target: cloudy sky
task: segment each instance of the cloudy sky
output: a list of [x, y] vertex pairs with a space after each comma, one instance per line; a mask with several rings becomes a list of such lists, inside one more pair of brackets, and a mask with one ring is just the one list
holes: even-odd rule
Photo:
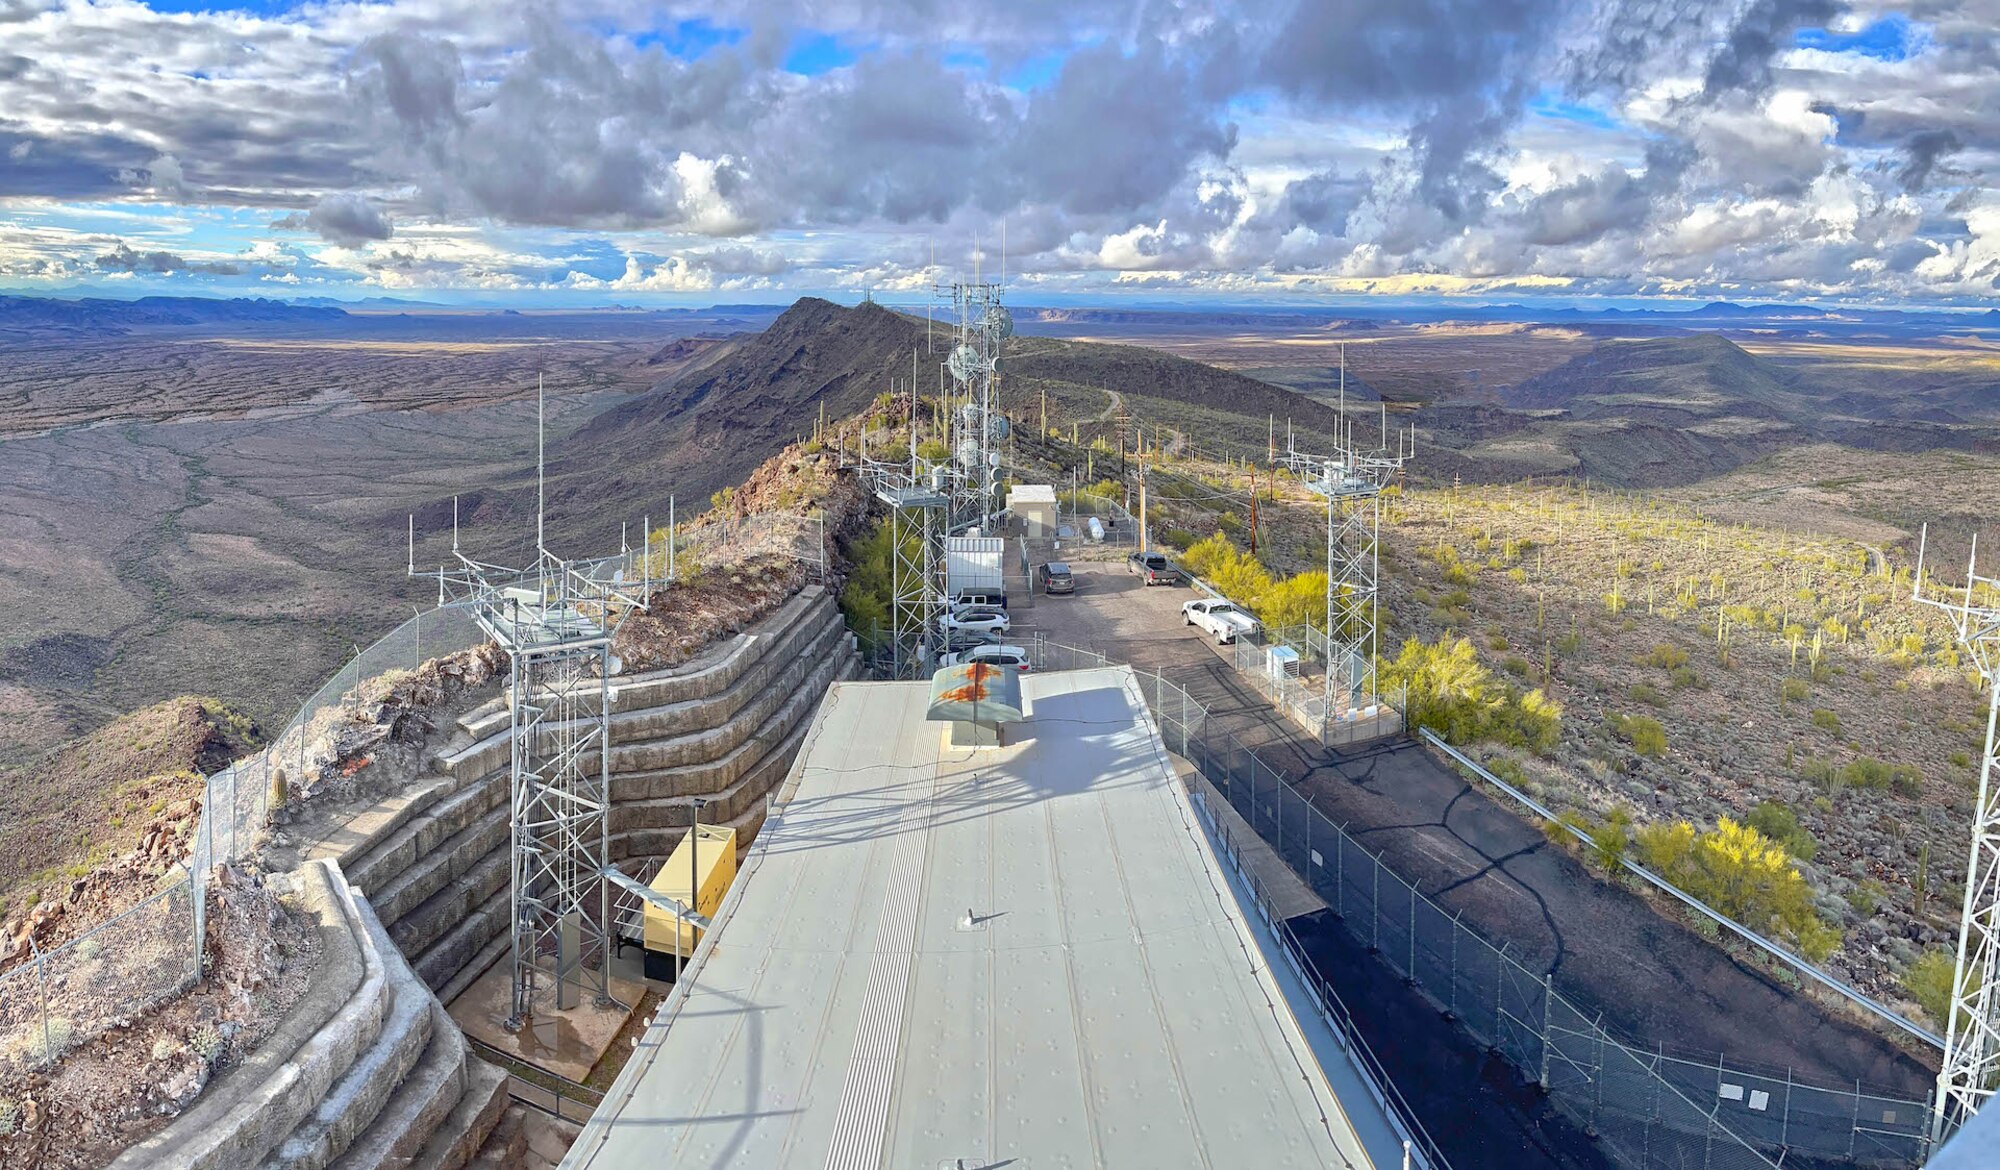
[[1805, 298], [1890, 303], [2000, 305], [2000, 0], [1133, 0], [664, 0], [297, 2], [286, 0], [0, 0], [0, 288], [632, 304], [779, 298], [806, 291], [898, 293], [973, 262], [1005, 271], [1018, 301], [1128, 297], [1298, 300], [1351, 295]]

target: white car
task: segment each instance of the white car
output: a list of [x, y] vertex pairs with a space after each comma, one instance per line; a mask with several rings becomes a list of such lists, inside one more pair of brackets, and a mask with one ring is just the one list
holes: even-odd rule
[[986, 608], [972, 608], [943, 615], [938, 620], [940, 628], [948, 634], [959, 632], [971, 632], [990, 636], [1005, 633], [1011, 625], [1008, 615], [1002, 610]]
[[1199, 627], [1213, 636], [1219, 646], [1234, 642], [1240, 637], [1254, 634], [1259, 627], [1256, 620], [1229, 601], [1205, 598], [1184, 603], [1183, 610], [1185, 624]]
[[941, 663], [945, 666], [954, 666], [977, 662], [1010, 667], [1023, 671], [1031, 669], [1027, 653], [1023, 647], [1003, 644], [987, 644], [964, 651], [945, 655]]

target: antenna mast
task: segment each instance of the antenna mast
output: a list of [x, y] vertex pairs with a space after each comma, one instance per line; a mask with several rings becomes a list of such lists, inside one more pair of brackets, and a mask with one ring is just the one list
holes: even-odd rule
[[629, 554], [600, 561], [574, 561], [556, 558], [545, 546], [544, 396], [538, 375], [536, 557], [526, 569], [478, 561], [459, 551], [457, 501], [454, 496], [452, 562], [421, 574], [414, 569], [414, 520], [410, 527], [410, 575], [438, 580], [441, 604], [462, 605], [510, 658], [512, 1011], [507, 1026], [516, 1030], [541, 1010], [572, 1008], [581, 989], [593, 990], [599, 1004], [610, 1003], [609, 968], [613, 953], [608, 849], [610, 679], [620, 668], [611, 646], [626, 615], [646, 607], [650, 593], [650, 534], [638, 552], [637, 583]]
[[1380, 495], [1414, 453], [1414, 433], [1397, 433], [1393, 447], [1385, 427], [1373, 449], [1362, 448], [1345, 413], [1343, 346], [1336, 444], [1331, 457], [1299, 452], [1289, 428], [1284, 461], [1304, 487], [1327, 501], [1326, 555], [1327, 575], [1325, 653], [1322, 705], [1322, 741], [1330, 745], [1358, 742], [1393, 733], [1401, 723], [1395, 709], [1379, 700], [1374, 666], [1379, 628], [1379, 559]]
[[1977, 538], [1975, 534], [1962, 594], [1933, 597], [1924, 596], [1924, 555], [1927, 542], [1927, 524], [1922, 536], [1912, 598], [1947, 613], [1956, 634], [1989, 689], [1988, 723], [1971, 830], [1970, 852], [1946, 1030], [1946, 1044], [1938, 1078], [1931, 1132], [1933, 1148], [1986, 1104], [2000, 1081], [2000, 985], [2000, 579], [1977, 574]]

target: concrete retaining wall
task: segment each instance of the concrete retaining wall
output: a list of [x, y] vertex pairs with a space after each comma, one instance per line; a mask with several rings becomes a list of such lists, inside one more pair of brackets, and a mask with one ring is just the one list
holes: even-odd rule
[[[746, 844], [762, 821], [764, 798], [788, 767], [811, 713], [830, 682], [856, 675], [860, 662], [833, 599], [812, 586], [756, 625], [678, 667], [619, 680], [612, 693], [610, 859], [638, 873], [671, 851], [690, 823], [693, 797], [705, 797], [704, 822], [733, 824]], [[393, 941], [428, 985], [450, 995], [462, 988], [467, 967], [483, 967], [496, 957], [508, 922], [508, 788], [512, 749], [511, 717], [504, 700], [495, 700], [459, 720], [459, 744], [433, 755], [438, 776], [354, 819], [358, 832], [337, 835], [335, 852], [375, 908]]]
[[[473, 1161], [506, 1107], [505, 1074], [472, 1056], [433, 988], [453, 996], [502, 952], [507, 944], [511, 714], [501, 699], [465, 716], [423, 780], [353, 816], [310, 850], [310, 858], [289, 876], [296, 902], [317, 919], [323, 956], [310, 989], [258, 1051], [219, 1077], [188, 1112], [114, 1162], [114, 1170], [458, 1170]], [[668, 853], [686, 832], [695, 795], [707, 798], [703, 821], [735, 824], [745, 848], [764, 817], [765, 796], [784, 777], [827, 685], [857, 675], [860, 661], [830, 596], [813, 586], [746, 632], [720, 642], [681, 667], [618, 680], [611, 694], [611, 858], [637, 873]]]
[[[291, 874], [293, 903], [316, 919], [322, 956], [308, 991], [257, 1051], [216, 1078], [192, 1108], [158, 1133], [127, 1150], [113, 1164], [114, 1170], [230, 1170], [255, 1166], [275, 1170], [387, 1170], [391, 1167], [460, 1170], [491, 1129], [498, 1110], [462, 1107], [470, 1080], [466, 1047], [435, 997], [416, 977], [369, 907], [331, 860], [316, 860]], [[482, 1088], [494, 1082], [490, 1071], [480, 1073]]]

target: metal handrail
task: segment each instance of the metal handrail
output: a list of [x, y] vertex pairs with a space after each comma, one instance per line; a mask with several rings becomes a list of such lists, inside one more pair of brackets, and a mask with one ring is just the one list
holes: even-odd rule
[[[1716, 910], [1629, 858], [1620, 858], [1622, 868], [1759, 949], [1791, 966], [1796, 971], [1894, 1026], [1942, 1050], [1945, 1040], [1819, 968], [1814, 964]], [[1418, 728], [1423, 739], [1504, 792], [1549, 823], [1557, 824], [1584, 845], [1592, 844], [1588, 832], [1561, 820], [1552, 811], [1500, 778], [1426, 728]]]

